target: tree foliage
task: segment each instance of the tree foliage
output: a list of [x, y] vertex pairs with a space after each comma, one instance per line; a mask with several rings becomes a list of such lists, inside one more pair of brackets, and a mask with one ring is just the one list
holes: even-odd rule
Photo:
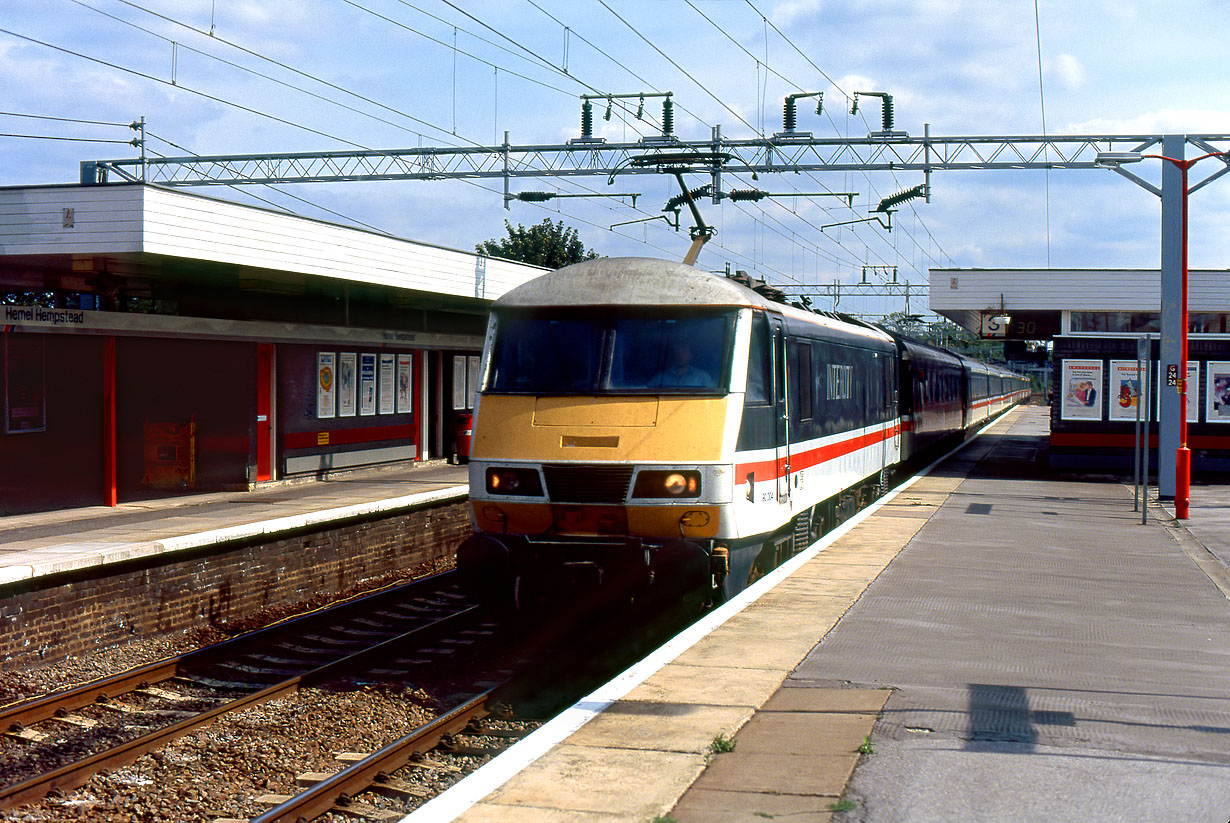
[[987, 362], [1002, 362], [1004, 358], [1002, 341], [981, 339], [976, 335], [951, 321], [943, 320], [936, 322], [926, 323], [917, 315], [907, 315], [903, 312], [894, 312], [884, 318], [881, 324], [886, 328], [912, 338]]
[[567, 227], [560, 221], [553, 223], [548, 217], [540, 223], [527, 228], [519, 224], [516, 228], [505, 220], [508, 238], [487, 240], [477, 245], [476, 249], [480, 254], [528, 263], [554, 269], [573, 263], [597, 258], [599, 254], [585, 248], [579, 237], [576, 229]]

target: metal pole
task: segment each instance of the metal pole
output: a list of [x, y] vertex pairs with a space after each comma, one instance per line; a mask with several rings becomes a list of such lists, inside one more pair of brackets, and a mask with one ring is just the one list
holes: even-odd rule
[[[1161, 323], [1160, 366], [1163, 375], [1172, 366], [1180, 379], [1185, 377], [1186, 364], [1181, 359], [1182, 300], [1183, 216], [1183, 174], [1180, 166], [1174, 162], [1162, 161], [1161, 206]], [[1180, 420], [1185, 417], [1185, 409], [1180, 409], [1178, 392], [1172, 390], [1160, 392], [1158, 402], [1160, 411], [1158, 481], [1160, 499], [1173, 499], [1175, 495], [1177, 461], [1180, 444]], [[1185, 135], [1164, 135], [1162, 155], [1181, 162], [1185, 159]], [[1163, 460], [1160, 455], [1173, 455], [1173, 459]]]
[[[1147, 342], [1148, 354], [1145, 361], [1145, 380], [1142, 389], [1144, 399], [1145, 437], [1144, 462], [1142, 474], [1143, 486], [1142, 521], [1142, 525], [1147, 524], [1149, 477], [1149, 441], [1152, 424], [1152, 408], [1151, 404], [1152, 388], [1152, 335], [1145, 335]], [[1159, 475], [1161, 470], [1161, 462], [1159, 458]]]
[[1179, 366], [1179, 442], [1176, 454], [1175, 513], [1176, 519], [1187, 520], [1189, 515], [1191, 453], [1187, 443], [1187, 423], [1186, 419], [1188, 392], [1188, 197], [1188, 171], [1190, 162], [1183, 162], [1180, 166], [1182, 185], [1182, 196], [1181, 307]]
[[1144, 383], [1144, 363], [1147, 338], [1143, 335], [1137, 342], [1137, 376], [1135, 435], [1134, 472], [1134, 504], [1133, 511], [1139, 511], [1142, 445], [1141, 440], [1142, 435], [1141, 418], [1143, 400], [1141, 396], [1141, 387]]

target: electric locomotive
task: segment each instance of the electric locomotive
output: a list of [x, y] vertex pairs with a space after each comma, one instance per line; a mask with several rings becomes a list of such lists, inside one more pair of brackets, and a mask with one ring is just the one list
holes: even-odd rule
[[486, 338], [469, 467], [473, 534], [458, 549], [458, 568], [478, 593], [524, 605], [566, 586], [700, 588], [719, 600], [739, 590], [786, 557], [814, 541], [832, 520], [876, 493], [901, 457], [899, 341], [881, 329], [774, 303], [732, 280], [677, 263], [643, 258], [603, 258], [548, 273], [507, 293], [494, 304]]

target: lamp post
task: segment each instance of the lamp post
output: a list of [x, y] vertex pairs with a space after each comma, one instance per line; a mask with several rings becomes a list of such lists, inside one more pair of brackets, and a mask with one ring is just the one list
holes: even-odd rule
[[1139, 162], [1145, 158], [1160, 159], [1173, 165], [1180, 171], [1181, 187], [1181, 277], [1179, 356], [1177, 380], [1179, 399], [1178, 445], [1175, 462], [1175, 515], [1177, 519], [1189, 519], [1191, 454], [1187, 442], [1187, 419], [1188, 303], [1188, 200], [1189, 191], [1188, 171], [1196, 163], [1210, 157], [1226, 157], [1230, 152], [1212, 152], [1190, 159], [1176, 158], [1160, 154], [1146, 154], [1139, 152], [1099, 152], [1094, 160], [1097, 165], [1114, 169], [1123, 164]]

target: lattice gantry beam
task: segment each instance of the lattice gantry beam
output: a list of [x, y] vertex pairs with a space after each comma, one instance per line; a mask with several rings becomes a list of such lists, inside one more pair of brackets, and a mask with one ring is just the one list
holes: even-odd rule
[[[914, 170], [925, 171], [996, 169], [1093, 169], [1098, 152], [1145, 151], [1161, 141], [1158, 135], [1047, 136], [974, 136], [926, 137], [801, 138], [689, 141], [659, 138], [630, 143], [608, 143], [597, 138], [554, 145], [462, 147], [124, 159], [82, 162], [81, 177], [83, 184], [141, 181], [170, 186], [393, 180], [497, 179], [639, 174], [681, 171], [691, 173], [754, 172], [758, 174], [838, 171]], [[1188, 135], [1188, 141], [1198, 145], [1230, 141], [1230, 135]]]

